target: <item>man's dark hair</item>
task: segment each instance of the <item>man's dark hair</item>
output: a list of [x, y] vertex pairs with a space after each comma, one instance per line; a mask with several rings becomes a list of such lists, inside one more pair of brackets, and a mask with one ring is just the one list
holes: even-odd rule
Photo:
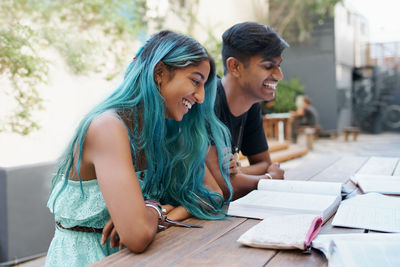
[[262, 56], [266, 59], [280, 56], [285, 48], [289, 47], [288, 43], [282, 38], [271, 28], [265, 25], [253, 22], [245, 22], [237, 24], [226, 30], [222, 36], [223, 41], [222, 48], [222, 57], [225, 74], [227, 72], [226, 61], [228, 57], [234, 57], [241, 61], [246, 66], [251, 56]]
[[304, 96], [303, 98], [303, 102], [309, 105], [311, 104], [311, 98], [308, 96]]

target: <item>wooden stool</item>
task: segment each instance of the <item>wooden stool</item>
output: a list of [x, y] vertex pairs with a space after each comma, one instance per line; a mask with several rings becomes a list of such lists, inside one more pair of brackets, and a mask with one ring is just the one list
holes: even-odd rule
[[304, 129], [304, 133], [306, 137], [306, 145], [309, 150], [312, 150], [313, 148], [313, 143], [316, 131], [317, 130], [313, 127], [305, 127]]
[[343, 129], [344, 134], [344, 138], [346, 142], [347, 140], [348, 142], [349, 134], [352, 134], [353, 136], [353, 141], [357, 141], [357, 137], [360, 130], [358, 129], [360, 128], [354, 127], [347, 127]]

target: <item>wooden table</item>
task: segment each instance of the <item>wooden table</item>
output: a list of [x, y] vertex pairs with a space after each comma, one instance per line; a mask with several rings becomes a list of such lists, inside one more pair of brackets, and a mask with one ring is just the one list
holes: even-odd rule
[[[267, 139], [275, 139], [280, 141], [289, 140], [290, 142], [292, 135], [292, 123], [293, 119], [290, 113], [274, 113], [272, 114], [268, 114], [263, 116], [263, 118], [264, 130], [267, 137]], [[279, 126], [280, 122], [283, 126], [281, 133], [280, 131], [280, 127]]]
[[[196, 229], [173, 227], [157, 234], [155, 239], [145, 252], [141, 254], [135, 254], [126, 249], [112, 255], [94, 264], [93, 266], [227, 266], [327, 266], [327, 262], [324, 256], [318, 251], [312, 250], [311, 254], [306, 254], [296, 250], [278, 250], [251, 248], [243, 246], [236, 242], [239, 236], [251, 227], [259, 222], [258, 220], [234, 217], [229, 217], [225, 220], [219, 221], [208, 221], [191, 218], [187, 222], [203, 225], [203, 229]], [[344, 157], [334, 156], [324, 156], [317, 160], [307, 161], [300, 167], [286, 172], [286, 179], [295, 180], [305, 180], [339, 182], [348, 183], [350, 187], [349, 177], [355, 173], [363, 173], [393, 175], [400, 175], [400, 165], [399, 158], [367, 157], [348, 156]], [[362, 233], [363, 229], [353, 229], [334, 227], [331, 224], [333, 217], [322, 227], [321, 233]]]

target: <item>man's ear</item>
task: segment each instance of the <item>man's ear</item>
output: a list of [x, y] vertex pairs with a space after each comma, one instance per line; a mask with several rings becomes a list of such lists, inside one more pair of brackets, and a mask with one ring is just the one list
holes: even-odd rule
[[233, 57], [228, 57], [226, 61], [226, 66], [229, 73], [235, 77], [239, 77], [241, 74], [242, 68], [243, 70], [243, 65], [237, 58]]
[[163, 75], [165, 75], [164, 73], [166, 72], [166, 68], [165, 64], [161, 61], [157, 63], [155, 68], [154, 71], [154, 79], [156, 83], [157, 84], [161, 84]]

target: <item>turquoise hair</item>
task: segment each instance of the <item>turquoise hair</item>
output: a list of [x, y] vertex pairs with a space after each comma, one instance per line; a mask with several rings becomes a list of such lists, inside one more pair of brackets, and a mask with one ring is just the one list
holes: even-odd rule
[[[126, 70], [124, 79], [120, 86], [108, 97], [89, 112], [81, 122], [76, 131], [72, 140], [63, 154], [59, 163], [58, 170], [52, 181], [52, 190], [58, 181], [70, 174], [73, 166], [74, 154], [78, 156], [75, 167], [81, 184], [81, 188], [83, 193], [80, 171], [81, 156], [86, 132], [92, 120], [100, 114], [108, 110], [115, 110], [122, 117], [129, 117], [134, 123], [133, 129], [127, 128], [130, 140], [132, 157], [135, 165], [138, 151], [143, 150], [145, 155], [147, 172], [142, 184], [142, 191], [145, 199], [154, 199], [159, 201], [163, 204], [182, 205], [194, 216], [205, 219], [217, 219], [223, 217], [222, 206], [231, 200], [232, 194], [232, 189], [229, 178], [229, 159], [230, 137], [229, 132], [223, 123], [219, 121], [214, 112], [214, 104], [216, 93], [216, 75], [214, 62], [205, 49], [194, 39], [184, 35], [169, 31], [162, 31], [157, 34], [153, 35], [139, 51]], [[204, 60], [208, 60], [210, 64], [210, 74], [205, 86], [205, 97], [203, 103], [194, 105], [180, 122], [165, 118], [163, 99], [157, 87], [154, 77], [154, 70], [158, 62], [163, 62], [167, 68], [172, 71], [176, 69], [199, 65]], [[218, 152], [220, 171], [230, 191], [230, 198], [225, 202], [222, 196], [203, 185], [203, 181], [205, 170], [205, 159], [208, 149], [211, 145], [215, 145]], [[69, 180], [64, 179], [64, 189]], [[139, 117], [143, 123], [139, 128]]]

